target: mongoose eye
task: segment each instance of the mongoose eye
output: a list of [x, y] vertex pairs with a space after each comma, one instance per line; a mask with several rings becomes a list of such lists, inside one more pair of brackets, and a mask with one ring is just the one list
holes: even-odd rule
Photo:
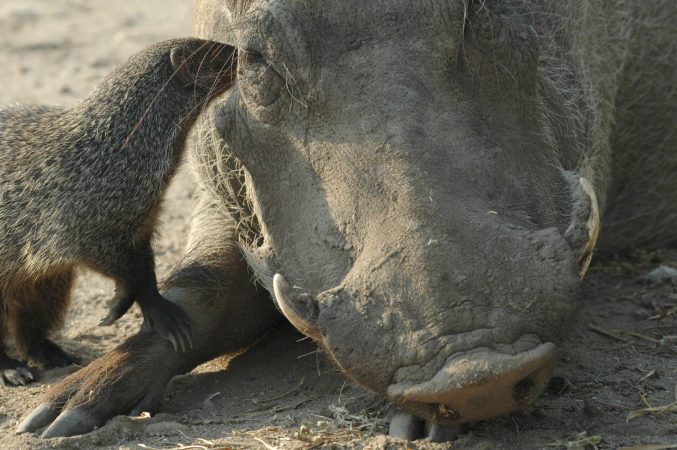
[[241, 64], [245, 65], [249, 65], [259, 63], [265, 60], [262, 54], [254, 50], [244, 49], [238, 49], [238, 60]]
[[272, 63], [265, 58], [260, 52], [254, 50], [244, 49], [238, 50], [238, 82], [244, 101], [252, 106], [270, 106], [280, 95], [284, 81], [274, 68]]

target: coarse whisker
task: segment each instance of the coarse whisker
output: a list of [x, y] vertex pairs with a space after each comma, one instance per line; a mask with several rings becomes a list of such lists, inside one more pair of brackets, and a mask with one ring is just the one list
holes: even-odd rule
[[[220, 67], [209, 89], [207, 94], [206, 99], [211, 99], [216, 89], [217, 84], [222, 81], [221, 79], [224, 73], [228, 73], [223, 70], [228, 66], [228, 72], [231, 72], [229, 83], [229, 88], [234, 83], [234, 77], [232, 76], [235, 57], [234, 51], [229, 57], [227, 61]], [[206, 106], [206, 103], [203, 103], [203, 111]], [[222, 51], [220, 49], [219, 53]]]
[[224, 72], [224, 67], [228, 66], [232, 67], [232, 56], [230, 60], [223, 64], [217, 73], [215, 80], [212, 84], [205, 99], [200, 102], [195, 106], [181, 119], [180, 124], [181, 124], [186, 120], [191, 117], [194, 112], [199, 109], [203, 112], [210, 100], [215, 90], [216, 85], [218, 84], [218, 80], [220, 80], [221, 76]]
[[[307, 109], [308, 107], [307, 103], [303, 97], [303, 94], [298, 87], [297, 82], [284, 62], [283, 61], [283, 66], [285, 70], [285, 86], [288, 92], [293, 99], [300, 103], [303, 107]], [[294, 89], [290, 89], [289, 86], [287, 75], [291, 78], [292, 84]], [[298, 91], [301, 97], [302, 98], [297, 98], [292, 91]]]
[[197, 70], [195, 74], [195, 82], [193, 86], [193, 101], [197, 100], [198, 96], [197, 92], [199, 76], [208, 54], [215, 44], [211, 43], [209, 48], [203, 55], [197, 68]]
[[305, 357], [320, 353], [322, 352], [318, 349], [316, 349], [312, 351], [301, 355], [297, 356], [297, 359], [301, 359]]

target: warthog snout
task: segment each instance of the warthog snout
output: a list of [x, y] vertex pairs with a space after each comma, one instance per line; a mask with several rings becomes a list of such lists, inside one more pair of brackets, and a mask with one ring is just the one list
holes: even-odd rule
[[[312, 293], [291, 284], [279, 273], [273, 277], [273, 292], [279, 308], [295, 327], [318, 342], [325, 352], [344, 372], [363, 385], [386, 393], [391, 400], [439, 423], [464, 423], [510, 412], [535, 400], [546, 385], [554, 363], [555, 347], [549, 338], [557, 335], [572, 310], [570, 299], [580, 277], [587, 268], [599, 225], [599, 216], [596, 200], [586, 180], [580, 179], [571, 184], [576, 203], [570, 224], [562, 230], [553, 227], [534, 231], [503, 223], [494, 214], [470, 215], [461, 229], [469, 229], [467, 222], [480, 229], [474, 232], [487, 238], [473, 246], [463, 246], [455, 242], [426, 242], [412, 250], [405, 243], [377, 258], [358, 258], [341, 284], [333, 289]], [[430, 267], [425, 277], [409, 267]]]
[[551, 343], [543, 343], [532, 349], [512, 355], [506, 355], [487, 349], [482, 349], [453, 357], [431, 380], [418, 384], [394, 384], [388, 387], [388, 395], [395, 403], [407, 405], [411, 409], [442, 423], [463, 423], [483, 419], [508, 413], [534, 401], [543, 390], [550, 376], [554, 364], [555, 346]]

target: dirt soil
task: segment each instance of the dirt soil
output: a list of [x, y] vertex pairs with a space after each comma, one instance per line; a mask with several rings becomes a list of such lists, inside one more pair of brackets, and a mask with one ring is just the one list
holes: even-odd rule
[[[347, 381], [319, 355], [315, 346], [288, 328], [274, 331], [241, 357], [216, 359], [172, 381], [160, 413], [152, 417], [117, 417], [95, 432], [79, 437], [43, 440], [31, 435], [15, 436], [13, 430], [22, 416], [35, 406], [49, 385], [77, 368], [58, 369], [42, 374], [40, 381], [32, 386], [0, 389], [0, 449], [68, 449], [211, 448], [292, 449], [325, 448], [382, 449], [399, 448], [426, 449], [639, 448], [650, 449], [677, 448], [677, 288], [673, 279], [660, 283], [647, 281], [646, 275], [659, 265], [677, 267], [677, 252], [668, 250], [607, 259], [593, 266], [585, 283], [578, 320], [571, 324], [571, 334], [561, 351], [554, 378], [545, 394], [532, 406], [508, 416], [469, 425], [455, 442], [443, 444], [399, 441], [385, 437], [388, 404]], [[153, 42], [191, 33], [191, 2], [187, 0], [1, 0], [0, 5], [0, 106], [15, 102], [71, 105], [84, 96], [111, 67], [137, 50]], [[66, 325], [56, 340], [88, 362], [116, 346], [139, 327], [141, 318], [137, 309], [109, 329], [96, 326], [113, 291], [111, 282], [91, 273], [81, 274]], [[160, 276], [166, 275], [177, 260], [185, 239], [191, 204], [192, 182], [184, 169], [173, 186], [164, 213], [163, 226], [155, 246]]]

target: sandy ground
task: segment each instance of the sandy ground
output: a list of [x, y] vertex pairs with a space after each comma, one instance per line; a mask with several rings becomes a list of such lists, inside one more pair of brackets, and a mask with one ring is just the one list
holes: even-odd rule
[[[30, 387], [0, 389], [0, 449], [82, 448], [95, 449], [185, 448], [358, 448], [373, 449], [396, 448], [447, 449], [615, 448], [649, 444], [663, 444], [642, 449], [677, 448], [677, 290], [673, 282], [652, 285], [643, 277], [659, 264], [677, 266], [677, 252], [665, 251], [614, 259], [594, 265], [585, 283], [580, 316], [561, 352], [554, 380], [544, 395], [533, 405], [509, 416], [470, 425], [456, 442], [444, 444], [408, 443], [383, 437], [387, 405], [376, 397], [345, 381], [316, 351], [316, 347], [289, 329], [277, 330], [244, 355], [231, 362], [217, 359], [171, 382], [161, 412], [152, 418], [117, 418], [89, 435], [64, 439], [41, 440], [32, 435], [14, 436], [13, 430], [20, 418], [35, 405], [48, 386], [76, 368], [49, 371]], [[0, 106], [19, 101], [70, 105], [86, 94], [111, 67], [137, 50], [154, 41], [191, 34], [191, 2], [175, 0], [1, 0], [0, 5]], [[65, 329], [55, 339], [89, 362], [120, 342], [139, 327], [140, 315], [136, 309], [110, 328], [96, 327], [112, 290], [111, 282], [85, 272], [79, 280]], [[184, 241], [191, 204], [191, 179], [183, 170], [171, 190], [156, 249], [160, 276], [167, 273], [176, 261]]]

